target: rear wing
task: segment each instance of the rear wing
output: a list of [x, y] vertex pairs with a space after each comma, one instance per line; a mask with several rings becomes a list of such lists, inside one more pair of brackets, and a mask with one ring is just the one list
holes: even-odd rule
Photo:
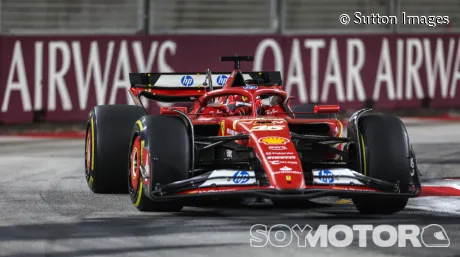
[[[129, 75], [131, 87], [157, 89], [162, 89], [199, 90], [199, 89], [203, 90], [203, 84], [206, 80], [206, 74], [194, 73], [130, 73]], [[275, 85], [279, 86], [282, 85], [281, 75], [280, 72], [243, 72], [242, 74], [244, 79], [247, 84], [256, 84], [260, 86], [271, 86]], [[218, 89], [224, 87], [225, 84], [231, 73], [219, 72], [215, 72], [212, 75], [213, 88]]]

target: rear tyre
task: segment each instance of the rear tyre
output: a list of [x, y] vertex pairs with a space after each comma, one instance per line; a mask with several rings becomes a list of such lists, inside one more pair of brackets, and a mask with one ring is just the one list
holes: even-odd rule
[[[379, 115], [363, 116], [359, 121], [359, 141], [363, 148], [365, 149], [361, 156], [363, 163], [363, 174], [378, 179], [395, 183], [399, 181], [401, 193], [407, 193], [412, 182], [410, 159], [411, 154], [406, 129], [402, 121], [398, 118], [393, 116]], [[398, 198], [367, 196], [353, 197], [353, 202], [360, 213], [365, 214], [392, 214], [403, 210], [408, 202], [408, 198]]]
[[146, 114], [142, 107], [126, 105], [103, 105], [92, 108], [87, 123], [85, 146], [85, 175], [88, 186], [95, 193], [127, 193], [126, 180], [126, 169], [128, 162], [129, 147], [132, 127], [136, 120]]
[[[147, 196], [150, 194], [149, 187], [152, 191], [155, 187], [186, 179], [189, 177], [189, 173], [191, 161], [191, 147], [187, 127], [178, 117], [166, 116], [158, 116], [145, 116], [135, 124], [133, 131], [131, 148], [131, 155], [129, 167], [128, 184], [131, 201], [137, 209], [141, 211], [164, 212], [174, 212], [179, 211], [184, 207], [180, 202], [155, 201]], [[146, 172], [150, 175], [150, 179], [146, 179], [140, 172], [140, 163], [144, 167]]]

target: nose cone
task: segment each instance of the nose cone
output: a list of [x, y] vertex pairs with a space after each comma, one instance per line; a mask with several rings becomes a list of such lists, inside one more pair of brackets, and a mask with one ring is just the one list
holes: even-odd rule
[[282, 136], [261, 137], [257, 139], [259, 153], [258, 154], [271, 185], [278, 189], [303, 189], [305, 186], [305, 182], [302, 167], [299, 156], [294, 145], [287, 134]]
[[254, 146], [254, 150], [260, 160], [269, 180], [270, 185], [278, 189], [303, 189], [305, 186], [305, 182], [302, 167], [299, 156], [293, 143], [290, 137], [290, 131], [287, 122], [283, 119], [279, 119], [264, 123], [240, 123], [244, 130], [250, 132], [250, 144]]

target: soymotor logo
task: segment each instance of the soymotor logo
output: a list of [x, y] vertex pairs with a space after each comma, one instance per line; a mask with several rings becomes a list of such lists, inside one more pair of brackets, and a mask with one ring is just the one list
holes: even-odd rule
[[283, 224], [279, 224], [269, 227], [263, 224], [256, 224], [250, 228], [250, 245], [253, 247], [263, 247], [267, 246], [284, 247], [295, 245], [299, 247], [346, 247], [357, 241], [360, 247], [367, 247], [370, 242], [379, 247], [405, 247], [409, 246], [418, 247], [450, 247], [450, 240], [443, 227], [437, 224], [431, 224], [422, 228], [416, 225], [399, 225], [395, 226], [389, 225], [380, 225], [376, 226], [363, 224], [350, 226], [346, 225], [336, 225], [329, 227], [326, 225], [320, 225], [315, 229], [309, 225], [298, 225], [290, 226]]

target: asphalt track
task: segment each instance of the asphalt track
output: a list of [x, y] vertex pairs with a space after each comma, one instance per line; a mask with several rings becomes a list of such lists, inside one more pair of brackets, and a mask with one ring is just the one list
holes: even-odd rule
[[[83, 162], [83, 140], [43, 139], [31, 139], [4, 137], [0, 139], [0, 256], [191, 256], [267, 256], [460, 256], [460, 200], [452, 197], [430, 197], [411, 200], [409, 207], [403, 212], [390, 216], [362, 216], [346, 201], [337, 202], [337, 198], [321, 201], [333, 204], [323, 206], [308, 204], [299, 208], [285, 208], [281, 209], [267, 208], [235, 209], [199, 208], [189, 207], [176, 214], [169, 213], [157, 214], [141, 213], [134, 209], [126, 195], [96, 195], [91, 193], [84, 181]], [[406, 247], [377, 248], [368, 234], [366, 247], [359, 247], [356, 232], [352, 246], [344, 247], [298, 247], [294, 240], [288, 247], [280, 248], [269, 246], [258, 248], [250, 246], [250, 227], [255, 224], [264, 224], [268, 226], [279, 224], [296, 225], [309, 225], [315, 228], [322, 224], [330, 226], [338, 224], [363, 224], [382, 225], [416, 224], [421, 227], [431, 224], [441, 224], [452, 242], [448, 248]], [[410, 125], [408, 129], [420, 162], [424, 179], [444, 177], [460, 176], [460, 125], [448, 123], [441, 125], [434, 123], [421, 126]]]

